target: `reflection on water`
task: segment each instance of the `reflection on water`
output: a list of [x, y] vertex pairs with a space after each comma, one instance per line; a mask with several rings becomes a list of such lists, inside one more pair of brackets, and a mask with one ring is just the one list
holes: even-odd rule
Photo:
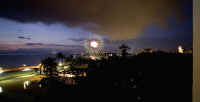
[[30, 84], [30, 81], [25, 81], [24, 84], [24, 89], [27, 89]]
[[0, 85], [0, 93], [4, 92], [3, 91], [3, 89]]

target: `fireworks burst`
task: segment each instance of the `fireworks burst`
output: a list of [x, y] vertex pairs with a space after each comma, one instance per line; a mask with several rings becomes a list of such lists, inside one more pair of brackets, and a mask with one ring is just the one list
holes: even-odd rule
[[87, 39], [84, 44], [85, 48], [86, 48], [86, 52], [90, 54], [90, 56], [101, 56], [103, 52], [103, 45], [104, 43], [101, 37], [95, 36], [95, 37]]

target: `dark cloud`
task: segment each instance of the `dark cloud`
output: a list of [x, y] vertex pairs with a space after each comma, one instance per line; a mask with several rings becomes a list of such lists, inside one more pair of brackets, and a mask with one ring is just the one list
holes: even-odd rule
[[41, 43], [27, 43], [24, 45], [31, 46], [41, 46], [45, 44]]
[[48, 47], [46, 48], [50, 47], [54, 48], [52, 47], [61, 47], [74, 48], [78, 48], [83, 46], [77, 45], [71, 45], [57, 44], [51, 44], [37, 43], [25, 43], [26, 46], [39, 46]]
[[69, 27], [82, 27], [86, 30], [90, 32], [98, 34], [102, 34], [110, 36], [112, 40], [125, 40], [134, 38], [143, 32], [144, 28], [150, 24], [159, 24], [163, 26], [167, 26], [167, 22], [169, 17], [174, 16], [177, 20], [177, 21], [181, 20], [186, 16], [183, 16], [184, 5], [188, 3], [192, 5], [192, 0], [7, 0], [7, 3], [1, 3], [0, 6], [2, 7], [0, 10], [0, 17], [8, 18], [9, 19], [13, 19], [20, 22], [43, 22], [47, 24], [55, 23], [56, 22], [60, 22], [65, 24]]
[[79, 48], [83, 46], [78, 45], [69, 45], [57, 44], [45, 44], [48, 46], [52, 46], [61, 47], [74, 48]]
[[85, 40], [85, 38], [70, 38], [69, 40], [76, 42], [81, 42]]
[[22, 36], [18, 36], [19, 39], [27, 40], [31, 40], [31, 38]]

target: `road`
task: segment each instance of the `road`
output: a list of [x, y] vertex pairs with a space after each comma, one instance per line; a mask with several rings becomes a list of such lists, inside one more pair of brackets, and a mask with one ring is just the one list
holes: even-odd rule
[[17, 71], [21, 71], [27, 68], [31, 69], [40, 68], [40, 65], [36, 65], [38, 66], [26, 66], [14, 68], [5, 68], [7, 69], [3, 68], [2, 71], [4, 72]]
[[27, 69], [32, 69], [39, 68], [39, 64], [38, 66], [27, 66], [16, 68], [2, 69], [0, 70], [4, 72], [0, 73], [0, 85], [4, 83], [10, 82], [14, 82], [14, 83], [21, 80], [27, 79], [31, 81], [32, 80], [37, 80], [35, 79], [39, 80], [41, 78], [38, 78], [42, 76], [38, 74], [38, 72], [33, 71], [35, 70], [29, 70], [27, 71], [23, 69], [29, 68]]

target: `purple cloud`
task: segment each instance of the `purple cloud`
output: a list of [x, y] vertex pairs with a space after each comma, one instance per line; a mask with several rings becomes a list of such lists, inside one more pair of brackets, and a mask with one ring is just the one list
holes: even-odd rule
[[18, 39], [29, 40], [31, 40], [31, 38], [22, 36], [18, 36]]
[[27, 43], [24, 45], [31, 46], [38, 46], [36, 45], [41, 46], [45, 44], [41, 43]]

